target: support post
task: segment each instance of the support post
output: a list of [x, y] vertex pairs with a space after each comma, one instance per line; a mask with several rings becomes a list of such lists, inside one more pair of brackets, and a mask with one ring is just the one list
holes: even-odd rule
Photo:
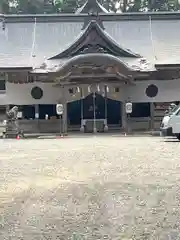
[[93, 111], [94, 115], [93, 124], [93, 133], [97, 133], [96, 120], [96, 94], [97, 93], [93, 92]]
[[62, 130], [61, 125], [62, 127], [61, 115], [58, 114], [59, 118], [59, 134], [60, 138], [62, 135]]
[[126, 114], [127, 116], [127, 131], [126, 131], [128, 135], [131, 131], [131, 121], [130, 114]]
[[66, 135], [67, 135], [67, 106], [66, 95], [65, 90], [63, 85], [61, 89], [62, 91], [62, 97], [63, 111], [62, 121], [63, 127], [63, 134]]
[[39, 105], [36, 104], [35, 107], [35, 119], [39, 119]]
[[122, 123], [122, 129], [125, 133], [127, 130], [127, 115], [125, 109], [125, 102], [121, 102], [121, 109]]
[[105, 105], [105, 122], [104, 131], [107, 132], [108, 130], [107, 117], [107, 86], [105, 86], [104, 89], [105, 97], [104, 95]]
[[6, 105], [6, 111], [7, 113], [10, 109], [10, 105]]
[[63, 134], [66, 135], [67, 135], [67, 104], [68, 103], [64, 102], [63, 107]]
[[40, 127], [39, 126], [39, 105], [36, 104], [34, 107], [35, 107], [35, 119], [37, 122], [37, 129], [39, 132]]
[[154, 104], [152, 101], [150, 104], [150, 130], [154, 130]]
[[84, 112], [83, 107], [84, 109], [83, 102], [83, 90], [81, 86], [80, 90], [81, 98], [81, 123], [80, 132], [84, 132], [85, 129], [84, 128], [83, 122], [84, 116]]

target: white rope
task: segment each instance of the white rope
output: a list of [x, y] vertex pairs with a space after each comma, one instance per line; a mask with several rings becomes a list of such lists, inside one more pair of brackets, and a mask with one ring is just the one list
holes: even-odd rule
[[35, 56], [34, 55], [34, 51], [36, 40], [36, 27], [37, 23], [36, 18], [35, 16], [34, 27], [33, 32], [32, 45], [30, 59], [31, 65], [33, 63], [33, 59]]
[[152, 47], [153, 52], [153, 56], [155, 60], [157, 60], [156, 53], [155, 54], [155, 49], [153, 39], [152, 26], [152, 20], [150, 15], [149, 18], [149, 25], [150, 35]]

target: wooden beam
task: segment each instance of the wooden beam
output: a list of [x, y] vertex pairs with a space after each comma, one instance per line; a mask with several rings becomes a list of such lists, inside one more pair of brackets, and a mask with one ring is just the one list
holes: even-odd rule
[[129, 80], [130, 79], [124, 76], [125, 75], [111, 74], [82, 74], [80, 75], [66, 75], [66, 76], [62, 78], [60, 77], [61, 78], [56, 78], [56, 80], [63, 81], [63, 82], [66, 81], [78, 80], [79, 78], [79, 80], [86, 79], [92, 79], [92, 81], [98, 79], [99, 79], [100, 82], [102, 79], [113, 78], [120, 79], [118, 80], [123, 81], [125, 82]]
[[0, 67], [0, 71], [3, 72], [7, 73], [10, 72], [28, 72], [32, 70], [32, 67]]
[[72, 76], [64, 81], [56, 81], [55, 85], [53, 86], [59, 86], [64, 85], [68, 86], [71, 85], [76, 86], [80, 84], [86, 84], [101, 83], [105, 84], [116, 83], [126, 84], [135, 85], [135, 84], [132, 79], [124, 79], [118, 78], [118, 76], [114, 74], [110, 74], [106, 75], [102, 74], [104, 75], [96, 75], [92, 77], [92, 75], [89, 75], [89, 78], [87, 75], [83, 76]]
[[114, 77], [119, 78], [119, 76], [115, 74], [83, 74], [85, 75], [81, 74], [83, 75], [74, 75], [69, 77], [69, 79], [82, 79], [89, 78], [93, 79], [104, 78], [109, 78], [107, 77], [112, 78]]

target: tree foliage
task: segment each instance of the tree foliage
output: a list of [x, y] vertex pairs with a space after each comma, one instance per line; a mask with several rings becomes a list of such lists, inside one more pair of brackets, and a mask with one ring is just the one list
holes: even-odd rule
[[[0, 0], [0, 7], [2, 13], [21, 13], [25, 14], [44, 13], [57, 13], [61, 12], [66, 13], [72, 13], [74, 12], [85, 3], [85, 0]], [[114, 12], [129, 12], [150, 11], [176, 11], [180, 10], [179, 0], [98, 0], [107, 10]]]

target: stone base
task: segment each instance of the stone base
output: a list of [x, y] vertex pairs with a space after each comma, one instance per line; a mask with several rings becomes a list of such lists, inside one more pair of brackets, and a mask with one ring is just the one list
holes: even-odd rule
[[97, 133], [97, 128], [93, 128], [93, 133]]
[[18, 133], [14, 133], [10, 132], [9, 133], [5, 132], [7, 133], [3, 134], [3, 138], [7, 138], [16, 139], [18, 135]]
[[108, 126], [106, 124], [104, 127], [104, 132], [108, 132]]
[[85, 131], [85, 130], [84, 126], [81, 126], [80, 128], [80, 132], [84, 133]]
[[15, 121], [8, 121], [6, 125], [6, 129], [4, 133], [3, 134], [3, 138], [17, 138], [17, 136], [24, 137], [23, 131], [20, 131], [17, 126]]

